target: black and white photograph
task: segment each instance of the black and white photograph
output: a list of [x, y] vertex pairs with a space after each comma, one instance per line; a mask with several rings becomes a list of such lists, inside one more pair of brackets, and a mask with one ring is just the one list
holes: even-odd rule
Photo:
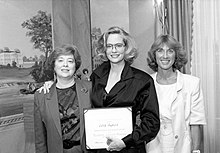
[[220, 105], [219, 101], [220, 97], [220, 1], [216, 0], [0, 0], [0, 153], [139, 153], [220, 153]]

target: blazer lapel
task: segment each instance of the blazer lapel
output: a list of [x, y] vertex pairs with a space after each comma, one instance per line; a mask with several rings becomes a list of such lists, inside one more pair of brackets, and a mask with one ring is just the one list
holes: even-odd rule
[[80, 116], [80, 126], [81, 146], [82, 147], [85, 153], [88, 152], [84, 150], [86, 148], [84, 131], [85, 127], [84, 126], [84, 108], [91, 108], [90, 93], [91, 87], [91, 85], [92, 87], [91, 82], [84, 81], [76, 79], [76, 83], [77, 97], [79, 102]]
[[[177, 82], [176, 93], [173, 103], [172, 101], [171, 109], [173, 117], [172, 122], [175, 136], [174, 143], [175, 147], [177, 145], [177, 141], [178, 142], [183, 140], [179, 138], [181, 138], [182, 137], [181, 132], [185, 131], [184, 130], [184, 122], [183, 124], [182, 122], [184, 119], [184, 113], [182, 107], [184, 107], [183, 100], [183, 96], [181, 91], [183, 88], [183, 78], [181, 73], [177, 70]], [[182, 143], [178, 143], [179, 144], [181, 144]], [[183, 125], [183, 126], [179, 126], [182, 125]]]
[[[121, 78], [119, 82], [114, 87], [113, 86], [114, 90], [110, 90], [109, 96], [112, 96], [117, 95], [120, 90], [121, 90], [126, 86], [125, 81], [134, 77], [134, 75], [132, 69], [129, 64], [129, 63], [125, 61], [125, 65], [121, 75]], [[105, 87], [107, 83], [109, 73], [110, 69], [110, 63], [109, 61], [104, 63], [98, 68], [98, 69], [93, 72], [96, 73], [97, 76], [99, 76], [99, 79], [95, 80], [97, 81], [97, 84], [101, 85], [99, 86], [103, 86]]]
[[51, 115], [51, 117], [53, 120], [58, 132], [60, 135], [61, 136], [62, 136], [61, 131], [60, 117], [59, 114], [58, 102], [56, 88], [55, 83], [54, 83], [51, 88], [50, 91], [51, 92], [47, 95], [46, 100], [46, 104]]
[[[182, 141], [179, 139], [181, 136], [179, 131], [184, 131], [183, 126], [179, 126], [179, 125], [183, 125], [185, 123], [181, 123], [182, 121], [183, 116], [181, 115], [184, 115], [184, 112], [179, 112], [183, 109], [179, 109], [179, 105], [183, 105], [179, 103], [183, 102], [182, 101], [182, 95], [181, 91], [183, 88], [183, 77], [181, 73], [177, 70], [177, 81], [176, 90], [171, 106], [172, 122], [172, 124], [174, 132], [174, 145], [181, 144], [176, 142]], [[156, 80], [156, 78], [157, 72], [153, 74], [151, 74], [151, 75], [155, 82]]]

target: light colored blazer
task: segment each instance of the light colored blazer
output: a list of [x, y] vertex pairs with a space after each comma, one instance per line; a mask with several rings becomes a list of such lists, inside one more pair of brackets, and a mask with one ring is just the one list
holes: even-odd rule
[[[174, 133], [174, 152], [177, 153], [190, 153], [191, 151], [191, 140], [190, 125], [202, 125], [206, 124], [204, 105], [202, 90], [200, 84], [200, 79], [196, 77], [190, 75], [184, 74], [178, 71], [177, 72], [177, 86], [175, 96], [175, 98], [171, 105], [172, 122], [172, 126]], [[161, 153], [162, 151], [160, 150], [158, 137], [157, 139], [157, 136], [155, 139], [150, 142], [146, 145], [147, 153]], [[157, 73], [155, 73], [151, 75], [153, 78], [155, 82]]]
[[[35, 143], [36, 153], [63, 153], [63, 146], [61, 128], [59, 112], [58, 106], [58, 102], [56, 88], [55, 82], [51, 87], [49, 93], [45, 94], [42, 91], [41, 93], [37, 92], [35, 93], [34, 104], [34, 117]], [[84, 135], [83, 114], [83, 108], [89, 108], [91, 107], [89, 91], [91, 87], [91, 82], [76, 79], [76, 87], [80, 110], [80, 131], [82, 148], [84, 149], [84, 139], [85, 139]]]

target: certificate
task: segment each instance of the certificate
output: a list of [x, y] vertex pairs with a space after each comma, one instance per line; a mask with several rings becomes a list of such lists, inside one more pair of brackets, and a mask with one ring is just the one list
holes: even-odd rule
[[103, 149], [108, 147], [107, 142], [107, 136], [115, 137], [121, 139], [129, 134], [131, 134], [133, 129], [132, 116], [132, 111], [131, 107], [120, 107], [118, 108], [102, 108], [88, 109], [84, 109], [84, 118], [85, 128], [86, 144], [86, 148], [89, 149]]

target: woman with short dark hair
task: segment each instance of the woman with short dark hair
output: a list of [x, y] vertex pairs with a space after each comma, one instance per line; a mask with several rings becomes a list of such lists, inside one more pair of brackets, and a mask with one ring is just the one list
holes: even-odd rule
[[84, 150], [86, 153], [84, 141], [84, 127], [82, 119], [83, 115], [83, 109], [91, 107], [90, 104], [89, 94], [90, 84], [89, 82], [84, 80], [80, 80], [75, 77], [76, 72], [79, 68], [81, 64], [81, 57], [78, 50], [76, 46], [72, 45], [62, 45], [61, 47], [57, 47], [52, 53], [49, 58], [50, 62], [49, 61], [51, 70], [54, 70], [54, 74], [56, 79], [53, 83], [48, 93], [39, 93], [39, 91], [36, 92], [34, 98], [34, 119], [35, 137], [35, 141], [36, 153], [82, 153]]

